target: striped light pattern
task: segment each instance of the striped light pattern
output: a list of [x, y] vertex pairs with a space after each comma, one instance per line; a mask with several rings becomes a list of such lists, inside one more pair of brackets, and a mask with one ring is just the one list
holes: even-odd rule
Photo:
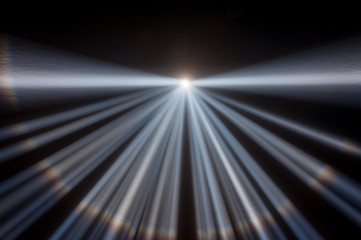
[[[181, 239], [181, 235], [197, 239], [322, 239], [329, 236], [326, 229], [317, 229], [319, 225], [304, 205], [300, 204], [302, 195], [311, 195], [314, 202], [308, 204], [312, 207], [330, 209], [337, 218], [331, 219], [316, 217], [325, 221], [322, 226], [332, 226], [326, 222], [341, 224], [344, 220], [354, 232], [361, 227], [361, 186], [357, 179], [336, 167], [321, 154], [314, 154], [294, 141], [289, 141], [282, 132], [288, 132], [317, 147], [331, 151], [360, 166], [361, 146], [356, 140], [348, 140], [334, 132], [321, 129], [261, 107], [242, 101], [216, 89], [227, 89], [231, 94], [241, 95], [249, 90], [254, 93], [254, 89], [266, 93], [270, 91], [272, 96], [285, 91], [296, 92], [297, 99], [305, 89], [311, 89], [316, 85], [324, 90], [329, 83], [349, 89], [353, 86], [361, 87], [361, 81], [355, 75], [354, 70], [328, 78], [326, 74], [283, 75], [279, 77], [254, 77], [256, 81], [231, 74], [223, 81], [218, 77], [188, 81], [162, 77], [142, 75], [136, 72], [129, 78], [115, 74], [104, 75], [63, 73], [54, 71], [45, 73], [30, 69], [30, 74], [14, 72], [10, 67], [2, 70], [2, 93], [6, 93], [3, 99], [18, 109], [21, 104], [8, 98], [40, 88], [44, 91], [60, 89], [65, 96], [69, 89], [79, 90], [80, 95], [101, 87], [119, 90], [119, 95], [91, 101], [78, 106], [7, 123], [0, 128], [0, 161], [2, 174], [0, 186], [0, 239], [28, 238], [38, 236], [54, 239]], [[313, 96], [310, 101], [335, 103], [336, 99]], [[276, 176], [269, 167], [271, 163], [275, 165], [285, 176]], [[296, 196], [291, 186], [299, 187], [303, 191]], [[335, 81], [338, 76], [347, 76], [344, 82]], [[185, 195], [191, 196], [191, 202], [185, 202]]]

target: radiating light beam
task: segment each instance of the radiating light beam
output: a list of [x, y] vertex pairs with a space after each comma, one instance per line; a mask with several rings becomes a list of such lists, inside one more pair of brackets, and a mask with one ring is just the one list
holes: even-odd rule
[[238, 102], [229, 98], [207, 91], [207, 95], [209, 95], [226, 103], [253, 114], [266, 120], [277, 124], [278, 125], [286, 128], [310, 138], [321, 143], [329, 146], [337, 150], [354, 155], [361, 158], [361, 149], [360, 145], [337, 136], [333, 136], [332, 134], [323, 132], [317, 129], [312, 128], [304, 125], [284, 118], [246, 104], [244, 103]]
[[[356, 183], [349, 179], [313, 157], [307, 154], [266, 130], [237, 113], [233, 110], [221, 103], [204, 95], [203, 95], [207, 102], [213, 106], [257, 143], [274, 157], [278, 161], [291, 171], [305, 183], [321, 195], [336, 207], [343, 213], [361, 227], [360, 223], [361, 221], [361, 204], [357, 199], [361, 199], [361, 187]], [[319, 177], [318, 171], [323, 171], [326, 167], [328, 174], [323, 177]], [[335, 191], [342, 192], [342, 197], [333, 193], [331, 189]], [[350, 201], [354, 204], [357, 203], [357, 208], [347, 202]], [[337, 187], [340, 185], [345, 186], [342, 188]]]
[[[0, 239], [35, 238], [32, 234], [53, 240], [62, 239], [181, 239], [183, 229], [190, 230], [187, 236], [202, 240], [271, 239], [317, 239], [347, 237], [348, 231], [361, 229], [361, 185], [356, 177], [334, 164], [331, 154], [315, 154], [307, 147], [313, 144], [333, 152], [358, 166], [361, 149], [359, 141], [345, 144], [342, 133], [337, 134], [330, 129], [326, 132], [300, 118], [294, 120], [285, 112], [279, 115], [261, 105], [263, 95], [292, 98], [296, 97], [305, 104], [320, 103], [346, 108], [347, 112], [356, 111], [360, 99], [359, 52], [342, 62], [350, 64], [347, 69], [317, 53], [312, 64], [302, 59], [275, 64], [270, 64], [191, 81], [160, 76], [126, 68], [121, 68], [41, 47], [18, 53], [20, 57], [10, 58], [8, 40], [0, 39], [1, 62], [0, 73], [0, 92], [3, 96], [0, 111], [10, 114], [10, 118], [26, 112], [30, 114], [0, 127], [0, 159], [1, 171], [11, 170], [0, 182]], [[40, 111], [65, 102], [77, 104], [80, 96], [86, 98], [82, 106], [59, 112], [55, 107], [47, 113]], [[257, 107], [239, 100], [238, 94], [255, 92], [251, 97], [258, 97]], [[285, 136], [285, 132], [309, 142], [306, 148]], [[308, 201], [305, 207], [297, 197], [305, 195]], [[21, 41], [15, 39], [13, 44], [16, 49]], [[327, 217], [315, 215], [327, 211]], [[102, 100], [90, 99], [94, 96], [101, 96]], [[51, 52], [57, 54], [52, 60]]]

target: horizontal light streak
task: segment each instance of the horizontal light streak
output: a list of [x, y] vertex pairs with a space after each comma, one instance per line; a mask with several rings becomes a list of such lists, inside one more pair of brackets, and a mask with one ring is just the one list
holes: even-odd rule
[[359, 72], [355, 71], [356, 72], [346, 72], [324, 73], [307, 73], [277, 74], [273, 74], [261, 76], [226, 76], [217, 78], [209, 79], [201, 79], [193, 81], [192, 85], [196, 87], [215, 87], [219, 88], [250, 87], [266, 88], [273, 87], [289, 86], [290, 87], [305, 86], [309, 87], [316, 86], [343, 85], [361, 85], [361, 81], [359, 77]]
[[35, 88], [37, 90], [53, 88], [65, 89], [82, 88], [88, 89], [91, 88], [111, 88], [116, 87], [120, 89], [129, 88], [143, 88], [147, 87], [178, 86], [178, 79], [167, 78], [158, 76], [156, 77], [132, 76], [102, 75], [91, 74], [57, 73], [58, 72], [50, 73], [41, 73], [30, 75], [27, 73], [18, 72], [10, 74], [11, 82], [11, 87], [14, 89], [30, 90]]

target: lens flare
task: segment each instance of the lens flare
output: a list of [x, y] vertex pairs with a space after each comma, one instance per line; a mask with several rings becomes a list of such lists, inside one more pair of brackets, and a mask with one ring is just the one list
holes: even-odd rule
[[183, 89], [189, 89], [191, 87], [191, 83], [189, 79], [182, 79], [180, 82], [180, 87]]

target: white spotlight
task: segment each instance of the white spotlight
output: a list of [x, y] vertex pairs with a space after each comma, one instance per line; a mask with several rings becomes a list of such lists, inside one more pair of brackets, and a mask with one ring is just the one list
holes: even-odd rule
[[182, 79], [180, 82], [180, 87], [184, 89], [186, 89], [190, 88], [191, 84], [189, 80], [187, 79]]

